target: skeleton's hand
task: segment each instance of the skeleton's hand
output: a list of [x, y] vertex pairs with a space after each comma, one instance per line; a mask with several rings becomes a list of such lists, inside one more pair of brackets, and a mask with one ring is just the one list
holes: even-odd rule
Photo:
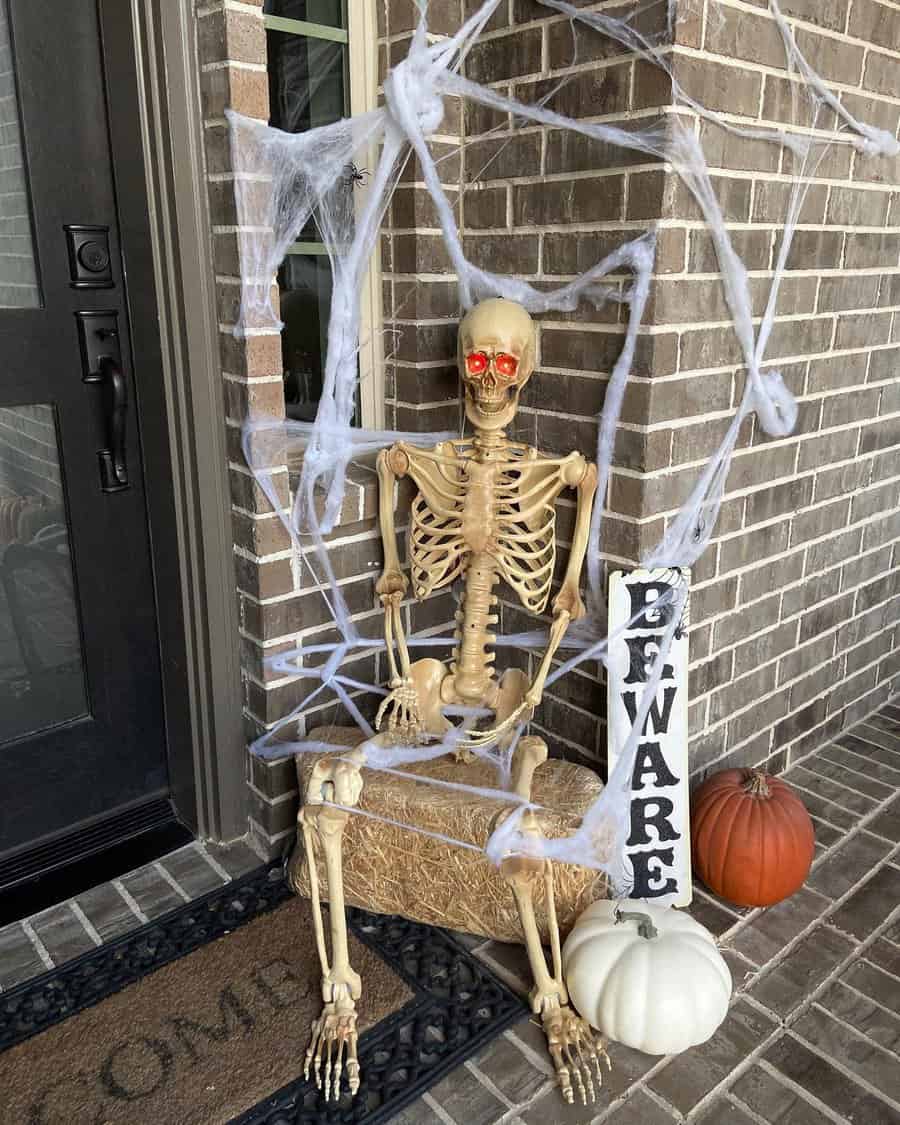
[[398, 736], [405, 741], [417, 740], [423, 732], [419, 712], [417, 691], [414, 682], [409, 678], [391, 682], [391, 691], [381, 704], [376, 715], [376, 728], [382, 729], [385, 716], [387, 716], [388, 733]]
[[[490, 728], [483, 730], [469, 732], [465, 738], [458, 741], [457, 746], [463, 749], [484, 749], [492, 745], [518, 724], [525, 724], [531, 721], [536, 704], [531, 702], [532, 690], [530, 689], [521, 702], [503, 721]], [[538, 693], [536, 702], [540, 702], [540, 694]]]

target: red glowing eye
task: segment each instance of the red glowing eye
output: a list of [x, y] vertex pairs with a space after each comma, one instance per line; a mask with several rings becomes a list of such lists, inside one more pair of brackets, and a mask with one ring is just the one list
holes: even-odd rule
[[498, 353], [495, 357], [495, 368], [498, 373], [508, 378], [514, 377], [517, 374], [518, 362], [517, 358], [507, 353]]
[[482, 373], [487, 369], [488, 363], [488, 358], [484, 353], [476, 352], [469, 354], [466, 358], [466, 367], [469, 374], [474, 375], [478, 375]]

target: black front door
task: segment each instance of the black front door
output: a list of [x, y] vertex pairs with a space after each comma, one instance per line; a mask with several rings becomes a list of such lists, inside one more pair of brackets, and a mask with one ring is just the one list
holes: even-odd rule
[[[160, 375], [131, 350], [127, 287], [144, 283], [121, 254], [106, 102], [117, 95], [106, 83], [96, 0], [0, 0], [0, 487], [0, 856], [70, 835], [81, 826], [92, 832], [169, 793], [156, 614], [142, 465], [159, 462], [159, 451], [147, 450], [140, 428], [142, 387]], [[139, 159], [140, 122], [134, 121], [135, 150]]]

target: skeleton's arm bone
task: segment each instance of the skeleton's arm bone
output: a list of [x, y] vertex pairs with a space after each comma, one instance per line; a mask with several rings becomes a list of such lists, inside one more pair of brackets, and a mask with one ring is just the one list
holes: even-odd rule
[[377, 471], [379, 486], [379, 520], [384, 553], [384, 570], [375, 591], [381, 595], [397, 592], [405, 593], [409, 581], [402, 573], [397, 548], [394, 515], [395, 482], [406, 474], [409, 466], [409, 457], [398, 443], [389, 449], [379, 451], [377, 462]]
[[[384, 606], [385, 610], [384, 623], [385, 651], [388, 664], [389, 683], [393, 684], [399, 681], [400, 677], [398, 672], [394, 650], [394, 617], [393, 606], [389, 600], [385, 600]], [[390, 598], [389, 594], [386, 599]]]
[[548, 646], [545, 652], [534, 680], [525, 697], [526, 703], [535, 708], [540, 702], [552, 659], [556, 652], [570, 622], [571, 616], [568, 610], [562, 609], [556, 612], [550, 630]]
[[597, 469], [595, 463], [585, 464], [583, 460], [570, 466], [573, 477], [577, 471], [581, 475], [575, 479], [567, 479], [566, 483], [576, 488], [577, 498], [575, 525], [566, 572], [559, 593], [553, 603], [554, 614], [566, 609], [572, 620], [577, 620], [584, 615], [584, 607], [579, 595], [579, 584], [588, 542], [593, 502], [597, 486]]
[[526, 700], [535, 707], [540, 701], [551, 663], [570, 622], [584, 615], [585, 610], [579, 594], [579, 582], [587, 546], [592, 506], [597, 484], [597, 472], [595, 464], [587, 464], [582, 460], [566, 468], [572, 475], [566, 482], [577, 489], [577, 504], [575, 526], [566, 573], [559, 593], [553, 603], [554, 620], [550, 630], [548, 645], [533, 683], [526, 696]]
[[[408, 580], [402, 572], [397, 549], [394, 516], [394, 486], [397, 479], [405, 475], [409, 465], [409, 457], [399, 444], [380, 452], [377, 459], [377, 471], [379, 483], [379, 516], [384, 555], [384, 569], [375, 591], [380, 595], [385, 612], [385, 640], [392, 686], [397, 686], [397, 681], [408, 678], [410, 663], [400, 612], [399, 604], [408, 587]], [[393, 651], [396, 640], [400, 665], [398, 673]]]

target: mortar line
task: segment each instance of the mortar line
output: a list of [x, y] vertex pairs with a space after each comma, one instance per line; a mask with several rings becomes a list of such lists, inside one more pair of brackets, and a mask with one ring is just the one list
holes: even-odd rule
[[170, 885], [173, 890], [186, 902], [191, 902], [191, 897], [187, 892], [159, 861], [153, 863], [153, 867], [163, 880]]
[[73, 898], [68, 904], [73, 914], [95, 945], [99, 946], [103, 944], [102, 938], [80, 905]]
[[[786, 1017], [781, 1017], [756, 1001], [756, 1005], [769, 1012], [776, 1022], [774, 1031], [728, 1074], [705, 1095], [690, 1111], [690, 1117], [695, 1117], [713, 1101], [716, 1096], [729, 1090], [731, 1085], [748, 1070], [771, 1044], [785, 1034], [792, 1034], [798, 1039], [802, 1038], [791, 1030], [793, 1026], [809, 1009], [818, 997], [859, 955], [860, 950], [872, 943], [881, 929], [885, 928], [891, 921], [890, 914], [870, 936], [860, 943], [854, 936], [853, 941], [857, 943], [851, 951], [808, 997], [804, 998], [793, 1012]], [[827, 910], [814, 921], [813, 926], [821, 923], [856, 890], [856, 885], [835, 902], [834, 907]], [[785, 958], [787, 950], [784, 955], [766, 965], [766, 973], [774, 964], [780, 964]], [[793, 948], [798, 942], [796, 938], [787, 949]], [[856, 1076], [844, 1071], [850, 1077], [856, 1080]], [[819, 1051], [815, 1051], [821, 1056], [831, 1060]], [[900, 913], [899, 907], [892, 913]]]
[[[844, 782], [838, 780], [825, 773], [820, 773], [811, 767], [805, 767], [826, 781], [850, 792], [873, 801], [880, 805], [885, 801], [893, 798], [896, 794], [896, 788], [885, 797], [877, 797], [864, 791], [856, 789]], [[844, 769], [850, 773], [854, 773], [861, 777], [867, 777], [863, 773], [830, 761], [828, 758], [823, 760]], [[835, 797], [834, 802], [840, 805], [841, 801]], [[889, 783], [882, 782], [881, 783], [890, 789]], [[852, 812], [857, 811], [849, 808], [847, 811]], [[878, 780], [872, 778], [869, 780]]]
[[[819, 1000], [813, 1003], [810, 1010], [816, 1009], [855, 1035], [865, 1040], [880, 1051], [893, 1056], [900, 1061], [900, 1055], [895, 1051], [874, 1039], [864, 1030], [852, 1024], [832, 1010]], [[896, 1018], [897, 1014], [873, 1001], [869, 1001], [883, 1011], [887, 1012]], [[832, 988], [839, 985], [844, 988], [844, 982], [839, 980], [832, 983]], [[865, 999], [870, 1000], [865, 994], [857, 993]], [[853, 989], [854, 993], [859, 991]]]
[[[823, 923], [837, 912], [849, 898], [867, 882], [884, 866], [888, 865], [897, 848], [896, 847], [874, 865], [841, 896], [833, 900], [785, 945], [776, 956], [759, 967], [758, 972], [759, 977], [767, 975], [785, 961], [799, 944]], [[843, 842], [834, 846], [837, 850], [858, 834], [863, 829], [861, 824], [845, 832]], [[833, 927], [843, 936], [854, 942], [858, 941], [855, 936], [846, 933], [838, 927]], [[858, 956], [863, 945], [857, 944], [852, 956]], [[735, 934], [748, 925], [752, 918], [740, 926], [735, 928]], [[828, 858], [833, 850], [829, 849], [824, 858]], [[739, 954], [741, 950], [732, 950]], [[827, 900], [830, 896], [823, 895]], [[867, 944], [872, 944], [870, 939]]]
[[[860, 765], [864, 767], [867, 763], [871, 766], [872, 762], [876, 763], [881, 767], [897, 774], [897, 781], [893, 783], [896, 791], [896, 786], [900, 785], [900, 765], [894, 767], [887, 763], [872, 759], [871, 760], [864, 755], [848, 747], [840, 745], [836, 743], [829, 743], [821, 748], [823, 752], [829, 749], [836, 749], [841, 750], [852, 758], [859, 761]], [[863, 768], [858, 769], [826, 757], [825, 760], [841, 766], [849, 771], [860, 774], [862, 776], [868, 776]], [[884, 629], [873, 635], [873, 637], [879, 636], [881, 632], [888, 631]], [[885, 749], [885, 748], [873, 745], [873, 749]], [[888, 782], [884, 782], [884, 784], [893, 784]], [[886, 753], [892, 753], [888, 749]], [[898, 756], [898, 762], [900, 762], [900, 756]]]
[[[823, 1059], [847, 1078], [866, 1091], [900, 1112], [900, 1102], [891, 1097], [886, 1091], [880, 1090], [862, 1075], [846, 1066], [837, 1055], [826, 1054], [823, 1048], [809, 1040], [800, 1033], [790, 1028], [788, 1033], [811, 1052]], [[888, 1054], [883, 1048], [879, 1048], [883, 1053]]]
[[129, 908], [135, 916], [142, 924], [146, 924], [149, 920], [148, 916], [144, 913], [135, 899], [119, 879], [113, 879], [112, 884], [121, 896]]
[[31, 919], [22, 919], [21, 925], [32, 946], [47, 970], [55, 968], [54, 962], [46, 947], [34, 929], [31, 923]]
[[838, 1114], [804, 1087], [784, 1074], [766, 1060], [761, 1058], [758, 1064], [762, 1070], [781, 1085], [794, 1092], [805, 1102], [817, 1109], [839, 1125], [847, 1125], [847, 1119]]

